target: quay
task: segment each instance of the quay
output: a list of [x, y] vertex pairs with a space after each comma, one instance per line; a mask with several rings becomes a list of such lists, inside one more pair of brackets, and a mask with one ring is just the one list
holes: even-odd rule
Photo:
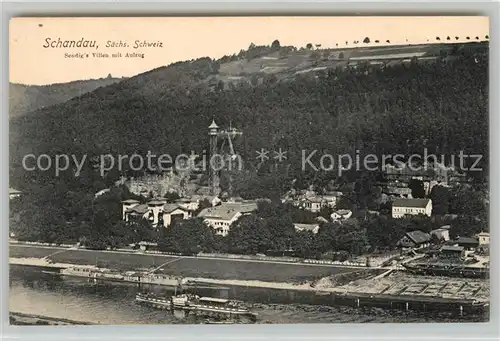
[[[377, 291], [377, 280], [368, 278], [363, 280], [359, 287], [354, 287], [350, 284], [331, 287], [319, 287], [313, 288], [310, 283], [302, 285], [295, 285], [284, 283], [261, 283], [241, 281], [229, 281], [209, 279], [198, 279], [194, 282], [187, 278], [187, 285], [219, 285], [255, 288], [256, 287], [292, 291], [309, 291], [323, 297], [325, 302], [332, 306], [347, 306], [356, 308], [373, 307], [398, 310], [435, 311], [445, 311], [455, 315], [474, 314], [486, 314], [489, 310], [489, 303], [488, 299], [480, 286], [468, 288], [466, 284], [450, 282], [441, 286], [442, 293], [431, 291], [431, 284], [425, 284], [421, 291], [415, 290], [411, 282], [415, 278], [409, 278], [405, 281], [393, 284], [394, 290], [388, 287]], [[457, 288], [463, 292], [451, 291]], [[449, 285], [448, 292], [443, 288]], [[400, 283], [404, 284], [403, 288], [399, 287]]]
[[[328, 305], [346, 305], [354, 307], [372, 306], [390, 309], [417, 310], [429, 311], [438, 310], [461, 314], [487, 313], [489, 309], [489, 284], [482, 278], [472, 278], [427, 276], [419, 274], [412, 274], [406, 270], [390, 269], [365, 269], [338, 271], [338, 268], [330, 267], [320, 268], [308, 267], [309, 278], [299, 283], [289, 279], [288, 274], [270, 277], [267, 272], [263, 274], [252, 267], [242, 274], [228, 270], [228, 261], [215, 262], [218, 268], [216, 273], [209, 272], [213, 278], [185, 276], [194, 273], [193, 269], [186, 272], [181, 258], [163, 257], [161, 262], [156, 262], [155, 266], [134, 273], [138, 274], [159, 277], [149, 281], [137, 276], [127, 282], [139, 285], [145, 284], [164, 285], [177, 288], [179, 283], [185, 289], [200, 289], [204, 287], [220, 289], [233, 287], [270, 289], [288, 291], [310, 292], [316, 295], [324, 296]], [[10, 264], [40, 267], [49, 272], [67, 272], [69, 268], [80, 267], [89, 269], [87, 274], [83, 276], [95, 281], [104, 280], [126, 282], [132, 275], [130, 271], [101, 269], [90, 265], [77, 265], [64, 262], [58, 263], [51, 257], [43, 258], [9, 258]], [[255, 266], [278, 269], [298, 266], [295, 271], [304, 269], [297, 265], [289, 265], [266, 263], [248, 263], [249, 266]], [[196, 263], [198, 267], [206, 264], [207, 260], [202, 260], [201, 264]], [[93, 275], [95, 269], [105, 270]], [[189, 258], [189, 262], [201, 261]], [[224, 271], [219, 267], [227, 264]], [[183, 279], [180, 283], [175, 281], [179, 278]], [[61, 261], [70, 260], [66, 259], [57, 258]], [[61, 252], [56, 257], [66, 254]], [[337, 280], [345, 275], [342, 281]], [[171, 263], [174, 267], [170, 268]]]

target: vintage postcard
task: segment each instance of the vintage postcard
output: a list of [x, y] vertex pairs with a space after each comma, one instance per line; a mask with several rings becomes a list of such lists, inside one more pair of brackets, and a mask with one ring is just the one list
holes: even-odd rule
[[10, 21], [9, 128], [10, 173], [9, 304], [11, 325], [136, 324], [326, 323], [489, 322], [489, 91], [488, 87], [489, 19], [477, 16], [357, 17], [14, 18]]

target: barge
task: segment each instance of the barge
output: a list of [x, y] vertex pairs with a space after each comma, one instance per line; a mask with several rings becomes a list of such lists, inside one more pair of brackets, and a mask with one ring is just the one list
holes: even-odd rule
[[238, 321], [248, 319], [249, 322], [255, 322], [257, 318], [257, 314], [244, 307], [238, 302], [224, 299], [209, 297], [200, 297], [196, 295], [188, 294], [184, 294], [173, 296], [169, 298], [155, 295], [150, 293], [138, 293], [135, 298], [136, 302], [147, 304], [160, 309], [181, 310], [187, 313], [191, 313], [195, 315], [209, 317], [216, 317], [226, 319], [231, 319]]
[[71, 277], [87, 278], [96, 281], [101, 280], [131, 283], [155, 285], [174, 287], [182, 286], [186, 281], [180, 277], [144, 272], [140, 272], [128, 271], [123, 273], [106, 269], [102, 269], [94, 266], [75, 266], [62, 269], [58, 272], [52, 274]]
[[432, 311], [446, 311], [458, 315], [471, 314], [469, 315], [486, 314], [489, 310], [489, 302], [474, 299], [458, 298], [447, 298], [438, 296], [406, 295], [372, 294], [357, 292], [332, 294], [331, 297], [334, 304], [339, 305], [345, 305], [358, 308], [363, 307], [375, 307], [389, 309], [401, 310]]

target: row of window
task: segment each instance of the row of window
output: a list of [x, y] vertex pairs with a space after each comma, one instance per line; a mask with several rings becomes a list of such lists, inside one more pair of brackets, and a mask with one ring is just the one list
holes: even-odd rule
[[229, 222], [214, 222], [213, 224], [216, 226], [229, 226]]
[[425, 209], [417, 208], [401, 208], [395, 207], [394, 210], [394, 212], [403, 213], [410, 213], [408, 214], [415, 213], [425, 213]]

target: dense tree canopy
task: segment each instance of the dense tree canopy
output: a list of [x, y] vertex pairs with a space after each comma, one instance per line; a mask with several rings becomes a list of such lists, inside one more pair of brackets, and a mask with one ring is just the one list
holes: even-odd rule
[[[20, 239], [49, 241], [80, 240], [96, 247], [121, 245], [144, 238], [154, 238], [139, 225], [131, 229], [123, 224], [120, 200], [136, 197], [119, 187], [95, 199], [95, 191], [112, 186], [121, 175], [140, 176], [143, 172], [134, 171], [126, 164], [119, 171], [116, 166], [102, 177], [99, 171], [101, 155], [163, 154], [168, 153], [174, 157], [179, 154], [206, 150], [208, 145], [207, 127], [214, 116], [220, 126], [234, 125], [245, 133], [233, 145], [244, 161], [244, 170], [232, 175], [234, 193], [245, 198], [268, 197], [277, 202], [293, 181], [296, 187], [305, 188], [312, 183], [324, 185], [339, 178], [336, 171], [318, 170], [322, 154], [354, 156], [359, 149], [363, 155], [422, 154], [423, 150], [441, 155], [483, 155], [480, 172], [467, 173], [482, 182], [488, 172], [488, 54], [482, 49], [457, 48], [432, 62], [415, 60], [411, 63], [380, 67], [361, 64], [354, 68], [344, 66], [309, 75], [274, 74], [259, 81], [226, 87], [215, 91], [206, 81], [219, 73], [222, 64], [274, 53], [270, 46], [253, 46], [247, 51], [219, 60], [207, 58], [171, 64], [93, 91], [59, 105], [46, 107], [29, 115], [10, 120], [10, 184], [26, 194], [11, 206], [19, 215], [11, 229]], [[262, 227], [271, 237], [270, 245], [261, 240], [255, 245], [245, 242], [251, 233], [247, 219], [240, 221], [225, 245], [239, 252], [257, 252], [266, 247], [273, 249], [294, 248], [301, 251], [333, 247], [352, 253], [360, 252], [366, 245], [392, 245], [401, 226], [388, 227], [389, 236], [376, 237], [383, 231], [382, 227], [361, 226], [348, 233], [345, 241], [334, 236], [341, 227], [334, 225], [323, 226], [317, 236], [295, 232], [292, 223], [311, 222], [312, 217], [281, 207], [257, 215], [264, 220]], [[221, 247], [221, 239], [212, 235], [197, 222], [187, 222], [182, 226], [174, 226], [162, 238], [162, 247], [174, 250], [187, 249], [193, 252]], [[478, 216], [485, 213], [484, 195], [473, 189], [461, 189], [448, 192], [449, 206], [443, 193], [435, 192], [430, 195], [438, 202], [437, 211]], [[345, 171], [341, 174], [356, 184], [353, 189], [336, 207], [369, 209], [378, 205], [375, 178]], [[77, 177], [73, 166], [55, 176], [53, 167], [47, 171], [26, 171], [21, 164], [25, 154], [70, 155], [86, 161]], [[263, 148], [271, 152], [268, 160], [259, 163], [254, 155]], [[271, 157], [280, 148], [287, 152], [285, 161], [279, 162]], [[458, 222], [460, 234], [472, 232], [466, 223]], [[315, 151], [310, 164], [303, 165], [303, 156]], [[185, 234], [182, 240], [174, 241], [172, 231]], [[484, 219], [473, 228], [484, 228]], [[393, 223], [381, 219], [380, 225]]]

